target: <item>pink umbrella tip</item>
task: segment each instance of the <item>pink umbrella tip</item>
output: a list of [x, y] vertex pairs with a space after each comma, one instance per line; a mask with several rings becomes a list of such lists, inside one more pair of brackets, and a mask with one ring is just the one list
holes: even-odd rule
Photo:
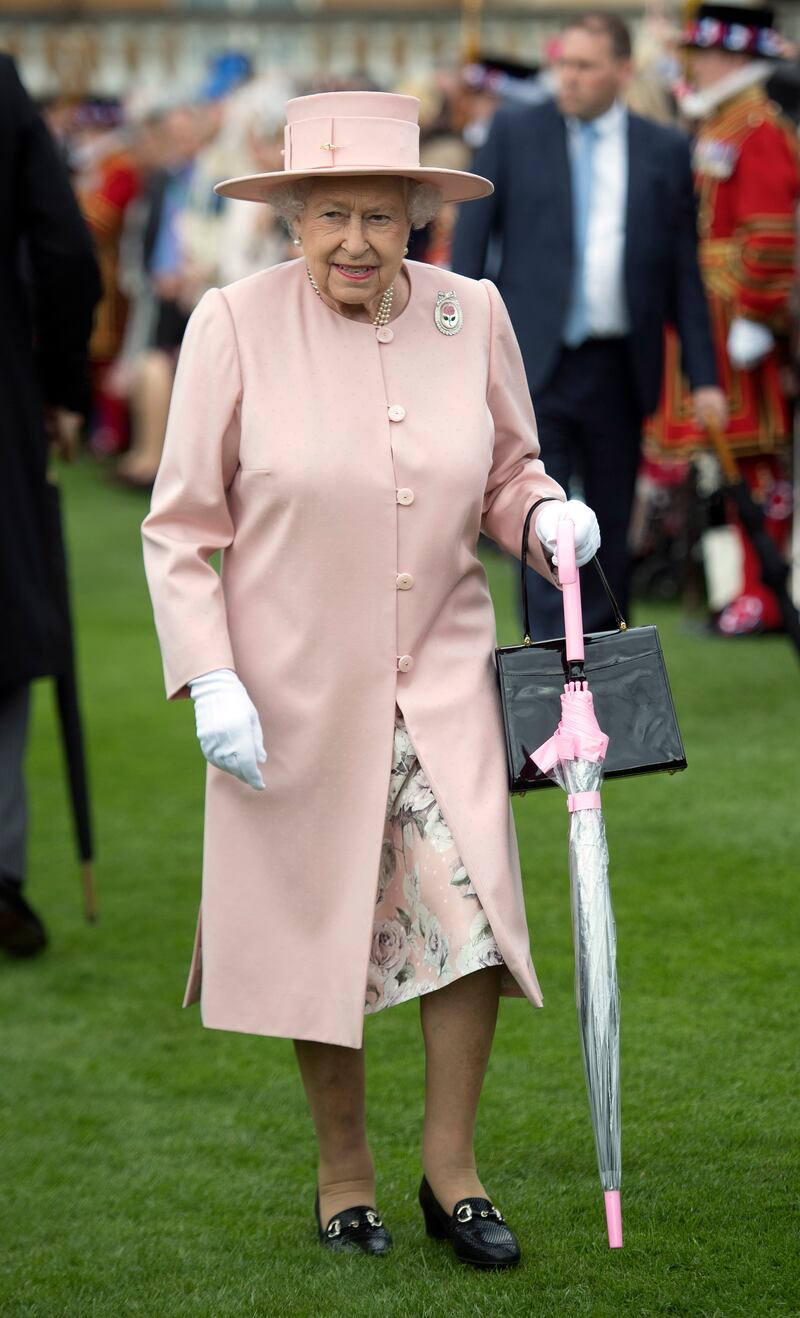
[[609, 1247], [613, 1249], [623, 1247], [622, 1221], [620, 1191], [606, 1191], [604, 1196], [608, 1235]]

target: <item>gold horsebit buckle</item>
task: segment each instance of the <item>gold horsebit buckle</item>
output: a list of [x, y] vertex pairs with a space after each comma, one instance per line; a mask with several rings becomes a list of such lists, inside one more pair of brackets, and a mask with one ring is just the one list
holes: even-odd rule
[[[329, 1239], [334, 1239], [341, 1235], [343, 1227], [341, 1219], [337, 1217], [330, 1222], [326, 1231], [326, 1234]], [[367, 1210], [365, 1216], [367, 1225], [372, 1229], [377, 1229], [383, 1226], [382, 1219], [378, 1213], [372, 1210]], [[357, 1229], [361, 1224], [361, 1218], [355, 1217], [343, 1224], [347, 1228], [352, 1228]]]
[[[463, 1224], [472, 1220], [476, 1215], [469, 1204], [464, 1204], [456, 1211], [456, 1218], [458, 1222]], [[500, 1212], [493, 1205], [487, 1210], [481, 1210], [479, 1216], [484, 1219], [489, 1217], [493, 1217], [499, 1222], [503, 1223], [505, 1220]]]

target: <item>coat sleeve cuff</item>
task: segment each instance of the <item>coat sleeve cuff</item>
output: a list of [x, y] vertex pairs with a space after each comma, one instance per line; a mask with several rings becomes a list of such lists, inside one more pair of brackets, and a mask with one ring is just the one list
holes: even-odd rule
[[229, 645], [222, 645], [217, 650], [200, 653], [195, 651], [168, 664], [164, 663], [164, 680], [167, 700], [184, 699], [190, 697], [189, 682], [200, 675], [224, 668], [236, 671], [232, 650]]

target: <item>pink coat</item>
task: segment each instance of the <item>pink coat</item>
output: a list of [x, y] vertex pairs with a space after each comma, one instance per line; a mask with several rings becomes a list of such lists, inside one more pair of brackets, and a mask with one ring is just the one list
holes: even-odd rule
[[[316, 297], [298, 260], [206, 294], [190, 320], [177, 372], [163, 459], [144, 528], [145, 558], [169, 697], [184, 696], [188, 679], [219, 667], [235, 668], [259, 711], [268, 755], [261, 794], [213, 767], [208, 770], [202, 896], [202, 956], [197, 941], [186, 1002], [201, 994], [203, 1023], [208, 1027], [361, 1046], [367, 971], [397, 703], [509, 969], [530, 1001], [542, 1004], [529, 948], [493, 661], [495, 627], [491, 599], [475, 547], [481, 530], [517, 554], [525, 511], [538, 497], [564, 493], [544, 472], [521, 356], [504, 306], [494, 286], [410, 262], [411, 301], [386, 332], [341, 317]], [[462, 332], [448, 337], [433, 322], [438, 290], [455, 289], [464, 311]], [[538, 541], [530, 563], [550, 576]], [[224, 551], [221, 580], [208, 560], [218, 548]]]

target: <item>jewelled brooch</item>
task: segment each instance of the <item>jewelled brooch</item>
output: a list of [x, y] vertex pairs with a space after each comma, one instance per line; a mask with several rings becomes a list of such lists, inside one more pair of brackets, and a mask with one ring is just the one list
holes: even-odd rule
[[437, 302], [434, 311], [434, 320], [437, 328], [443, 335], [450, 336], [457, 334], [463, 328], [463, 310], [454, 290], [444, 292], [440, 290], [437, 295]]

